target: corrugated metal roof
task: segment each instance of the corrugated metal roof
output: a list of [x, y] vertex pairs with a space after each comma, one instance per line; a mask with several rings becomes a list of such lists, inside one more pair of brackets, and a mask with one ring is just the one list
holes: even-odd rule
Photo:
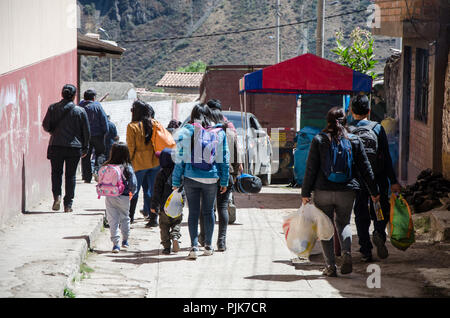
[[168, 71], [163, 77], [156, 85], [158, 87], [199, 87], [205, 73], [199, 72], [184, 72]]

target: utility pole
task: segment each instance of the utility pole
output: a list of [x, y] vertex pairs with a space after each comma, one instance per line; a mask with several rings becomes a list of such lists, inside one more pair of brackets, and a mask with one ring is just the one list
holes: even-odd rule
[[324, 27], [325, 5], [325, 0], [317, 0], [317, 18], [316, 39], [316, 55], [321, 56], [319, 57], [324, 57]]
[[276, 47], [276, 63], [279, 63], [280, 61], [280, 13], [280, 0], [277, 0], [276, 11], [276, 23], [277, 27], [276, 36], [277, 40]]

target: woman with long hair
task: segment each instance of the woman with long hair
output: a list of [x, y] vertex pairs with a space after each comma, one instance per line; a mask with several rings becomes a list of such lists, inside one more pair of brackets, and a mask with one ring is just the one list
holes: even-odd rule
[[[196, 259], [198, 251], [198, 226], [201, 208], [205, 230], [205, 248], [204, 255], [209, 256], [213, 254], [212, 239], [215, 221], [214, 210], [214, 204], [218, 190], [223, 195], [227, 190], [229, 179], [229, 154], [226, 134], [223, 129], [217, 127], [217, 143], [209, 143], [205, 135], [204, 129], [208, 128], [212, 125], [210, 110], [206, 105], [198, 104], [193, 108], [189, 123], [179, 130], [176, 134], [177, 148], [175, 162], [175, 166], [172, 178], [172, 184], [175, 190], [180, 186], [183, 178], [183, 183], [189, 208], [188, 225], [191, 242], [191, 248], [188, 257], [190, 259]], [[204, 157], [199, 161], [196, 154], [205, 155], [210, 152], [214, 147], [215, 153], [214, 161], [203, 161]], [[218, 189], [218, 183], [220, 184], [220, 188]]]
[[138, 199], [139, 191], [142, 185], [144, 196], [144, 216], [148, 216], [150, 219], [148, 226], [158, 226], [157, 220], [158, 214], [150, 213], [151, 199], [154, 182], [159, 169], [159, 160], [156, 156], [151, 140], [153, 129], [152, 119], [155, 113], [152, 107], [148, 104], [140, 100], [138, 100], [133, 103], [131, 110], [132, 114], [132, 122], [128, 124], [126, 140], [130, 153], [132, 163], [137, 179], [137, 190], [130, 203], [130, 219], [132, 224]]
[[[232, 186], [235, 179], [243, 169], [241, 164], [242, 150], [238, 142], [238, 137], [234, 125], [225, 118], [222, 112], [222, 107], [220, 101], [215, 99], [207, 101], [207, 105], [210, 110], [210, 118], [213, 123], [223, 128], [226, 133], [228, 146], [230, 153], [230, 170], [229, 185], [225, 194], [218, 191], [216, 201], [219, 221], [217, 243], [217, 251], [222, 252], [226, 250], [227, 227], [229, 220], [229, 214], [228, 210], [231, 196]], [[204, 239], [205, 235], [203, 217], [200, 220], [200, 228], [199, 241], [200, 245], [204, 245]], [[220, 188], [219, 183], [218, 186]]]
[[[347, 133], [345, 112], [341, 107], [334, 107], [327, 113], [327, 127], [319, 134], [314, 137], [310, 147], [302, 189], [302, 204], [311, 204], [311, 195], [313, 191], [313, 201], [316, 207], [323, 211], [333, 222], [334, 218], [343, 254], [343, 262], [340, 269], [342, 274], [352, 273], [351, 241], [352, 237], [350, 223], [350, 218], [355, 199], [355, 193], [361, 186], [356, 179], [360, 175], [368, 187], [374, 201], [379, 200], [379, 195], [370, 163], [365, 152], [363, 144], [359, 137]], [[327, 276], [337, 277], [334, 249], [334, 241], [332, 237], [329, 241], [321, 241], [326, 267], [322, 273]], [[338, 158], [347, 158], [349, 161], [341, 161], [341, 168], [337, 169]], [[339, 171], [348, 171], [347, 175], [333, 173]]]

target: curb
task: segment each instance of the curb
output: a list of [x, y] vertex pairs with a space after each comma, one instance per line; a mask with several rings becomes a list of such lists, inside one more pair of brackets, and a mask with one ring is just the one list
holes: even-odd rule
[[68, 258], [62, 268], [68, 268], [69, 270], [66, 281], [64, 282], [64, 286], [62, 286], [60, 294], [60, 298], [65, 298], [65, 290], [73, 288], [73, 281], [77, 276], [79, 274], [81, 265], [84, 261], [86, 259], [88, 250], [92, 248], [93, 244], [96, 240], [100, 234], [103, 226], [103, 217], [99, 217], [98, 221], [94, 228], [89, 233], [82, 242], [80, 247], [78, 251], [74, 251], [73, 256]]

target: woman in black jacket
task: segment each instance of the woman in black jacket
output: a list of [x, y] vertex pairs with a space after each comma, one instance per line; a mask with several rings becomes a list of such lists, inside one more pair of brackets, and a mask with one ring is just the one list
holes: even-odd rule
[[[343, 253], [343, 261], [340, 273], [345, 274], [352, 272], [351, 244], [352, 235], [350, 224], [350, 219], [355, 197], [355, 191], [359, 190], [360, 186], [357, 180], [358, 175], [365, 181], [371, 193], [373, 201], [377, 201], [379, 197], [378, 190], [371, 167], [364, 149], [362, 141], [356, 135], [347, 134], [345, 113], [341, 107], [334, 107], [327, 113], [327, 127], [319, 134], [314, 137], [310, 147], [302, 189], [302, 204], [311, 203], [311, 193], [314, 192], [313, 200], [315, 205], [333, 220], [336, 213], [336, 225]], [[344, 142], [344, 138], [350, 141], [352, 158], [351, 175], [348, 181], [338, 183], [329, 180], [327, 176], [327, 166], [332, 142], [339, 143]], [[337, 276], [334, 251], [334, 242], [332, 237], [329, 241], [321, 241], [324, 256], [327, 266], [322, 273], [327, 276]]]

